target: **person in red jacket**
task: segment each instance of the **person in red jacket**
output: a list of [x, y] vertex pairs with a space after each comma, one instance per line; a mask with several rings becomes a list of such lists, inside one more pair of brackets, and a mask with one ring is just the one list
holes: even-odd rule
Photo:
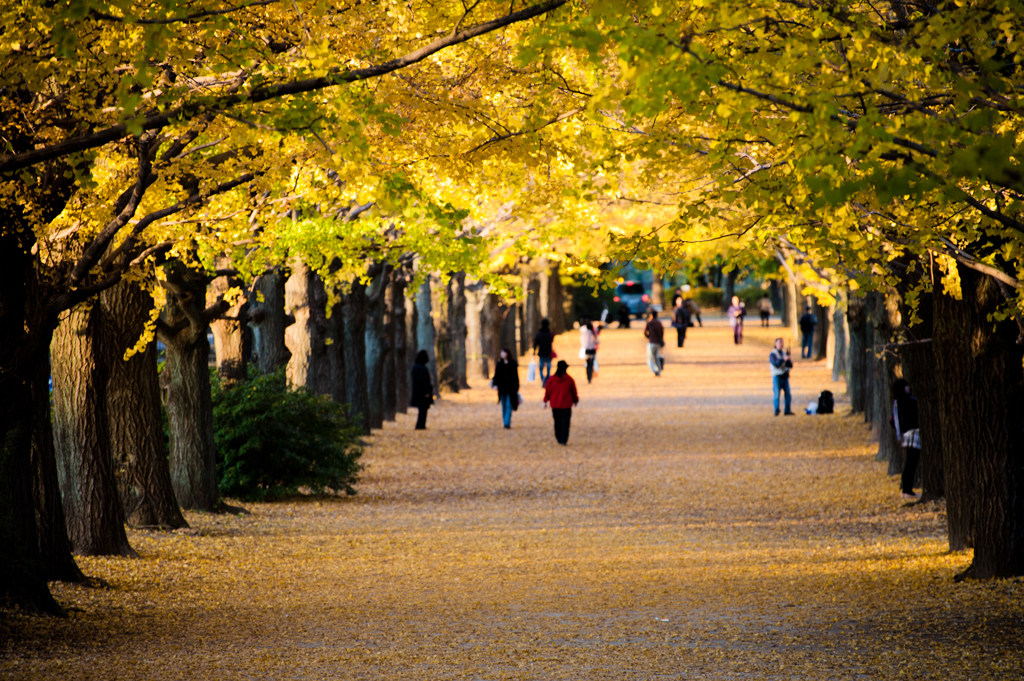
[[557, 442], [562, 445], [566, 445], [569, 435], [572, 407], [579, 402], [575, 382], [567, 373], [568, 364], [564, 360], [558, 362], [555, 374], [549, 378], [545, 388], [544, 401], [545, 408], [550, 403], [554, 420], [554, 429]]

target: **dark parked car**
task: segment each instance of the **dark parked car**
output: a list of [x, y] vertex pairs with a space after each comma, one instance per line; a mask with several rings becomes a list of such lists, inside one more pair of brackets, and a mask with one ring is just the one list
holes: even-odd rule
[[650, 301], [650, 299], [642, 283], [630, 281], [627, 281], [617, 286], [614, 298], [614, 302], [626, 305], [630, 312], [638, 318], [642, 318], [646, 312]]

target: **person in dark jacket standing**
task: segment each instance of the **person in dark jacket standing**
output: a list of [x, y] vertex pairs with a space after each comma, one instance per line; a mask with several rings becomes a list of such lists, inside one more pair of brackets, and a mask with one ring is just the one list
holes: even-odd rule
[[415, 357], [415, 362], [411, 372], [410, 406], [418, 408], [418, 416], [415, 429], [420, 430], [426, 429], [427, 412], [433, 403], [433, 386], [428, 368], [429, 356], [426, 350], [420, 350]]
[[812, 356], [815, 328], [818, 322], [817, 316], [812, 313], [811, 305], [805, 307], [805, 312], [800, 318], [798, 322], [802, 334], [801, 359], [808, 359]]
[[495, 366], [494, 375], [492, 379], [492, 386], [496, 388], [498, 393], [498, 402], [502, 405], [503, 428], [510, 429], [512, 413], [518, 408], [518, 398], [519, 386], [518, 365], [507, 348], [502, 348]]
[[541, 381], [541, 386], [544, 387], [551, 373], [552, 347], [554, 337], [550, 329], [550, 323], [548, 318], [541, 319], [540, 328], [535, 335], [533, 341], [533, 349], [534, 353], [538, 358], [538, 365]]
[[649, 319], [645, 327], [644, 334], [648, 341], [647, 350], [648, 365], [656, 377], [659, 376], [663, 368], [664, 358], [663, 354], [664, 340], [664, 328], [658, 319], [658, 313], [653, 310], [649, 313]]
[[562, 445], [566, 445], [568, 440], [571, 418], [572, 407], [579, 402], [575, 382], [567, 373], [568, 364], [564, 361], [558, 361], [556, 373], [549, 378], [544, 395], [544, 404], [546, 408], [550, 402], [553, 416], [556, 441]]
[[677, 296], [675, 304], [672, 326], [676, 328], [677, 334], [677, 347], [681, 349], [684, 345], [687, 330], [691, 323], [691, 314], [683, 299]]
[[910, 384], [905, 379], [899, 379], [892, 385], [892, 395], [894, 399], [893, 409], [892, 424], [896, 431], [899, 441], [905, 452], [905, 461], [901, 479], [901, 491], [903, 499], [916, 500], [920, 498], [914, 491], [914, 486], [917, 468], [920, 458], [920, 441], [919, 420], [917, 402], [913, 396]]

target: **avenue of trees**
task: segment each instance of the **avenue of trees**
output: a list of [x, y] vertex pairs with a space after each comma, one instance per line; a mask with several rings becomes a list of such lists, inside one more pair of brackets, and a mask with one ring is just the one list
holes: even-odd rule
[[[408, 365], [416, 348], [429, 348], [437, 384], [459, 391], [472, 371], [487, 374], [496, 347], [521, 343], [544, 315], [564, 329], [562, 274], [608, 282], [610, 260], [673, 272], [687, 261], [716, 254], [741, 267], [774, 259], [784, 277], [789, 313], [809, 293], [828, 312], [854, 405], [876, 429], [882, 455], [901, 465], [885, 426], [888, 380], [902, 372], [922, 398], [925, 495], [946, 497], [951, 549], [974, 548], [973, 578], [1024, 575], [1024, 323], [1021, 137], [1021, 5], [1017, 2], [715, 1], [384, 2], [343, 5], [315, 2], [53, 3], [19, 0], [0, 7], [0, 92], [0, 542], [0, 592], [22, 607], [59, 614], [45, 581], [83, 579], [72, 554], [134, 555], [123, 526], [183, 527], [182, 509], [219, 509], [206, 328], [212, 330], [222, 388], [284, 368], [289, 386], [334, 398], [365, 433], [406, 408]], [[163, 370], [157, 374], [156, 339], [166, 347]], [[166, 409], [170, 442], [163, 441], [160, 408]], [[520, 304], [504, 302], [518, 288]]]

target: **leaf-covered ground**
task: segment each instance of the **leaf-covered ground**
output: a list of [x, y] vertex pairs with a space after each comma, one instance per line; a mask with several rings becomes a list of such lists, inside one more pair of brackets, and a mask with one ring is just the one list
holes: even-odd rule
[[555, 346], [570, 362], [581, 393], [568, 448], [557, 446], [537, 385], [523, 383], [525, 400], [508, 431], [502, 429], [494, 394], [482, 382], [431, 410], [428, 432], [415, 432], [409, 415], [374, 436], [358, 498], [250, 506], [252, 516], [188, 515], [195, 533], [130, 532], [142, 560], [81, 558], [84, 571], [109, 583], [109, 589], [53, 584], [56, 597], [73, 611], [67, 620], [0, 615], [0, 679], [1014, 679], [1024, 677], [1024, 580], [954, 584], [951, 577], [970, 563], [970, 553], [948, 554], [942, 505], [904, 506], [895, 481], [875, 459], [866, 428], [840, 395], [836, 416], [805, 416], [802, 408], [831, 382], [823, 365], [799, 361], [793, 375], [797, 417], [773, 417], [767, 362], [770, 340], [779, 330], [748, 327], [746, 344], [733, 346], [728, 328], [719, 319], [691, 331], [686, 348], [677, 351], [669, 328], [666, 371], [656, 379], [645, 366], [641, 330], [604, 332], [597, 379], [587, 386], [573, 332]]

